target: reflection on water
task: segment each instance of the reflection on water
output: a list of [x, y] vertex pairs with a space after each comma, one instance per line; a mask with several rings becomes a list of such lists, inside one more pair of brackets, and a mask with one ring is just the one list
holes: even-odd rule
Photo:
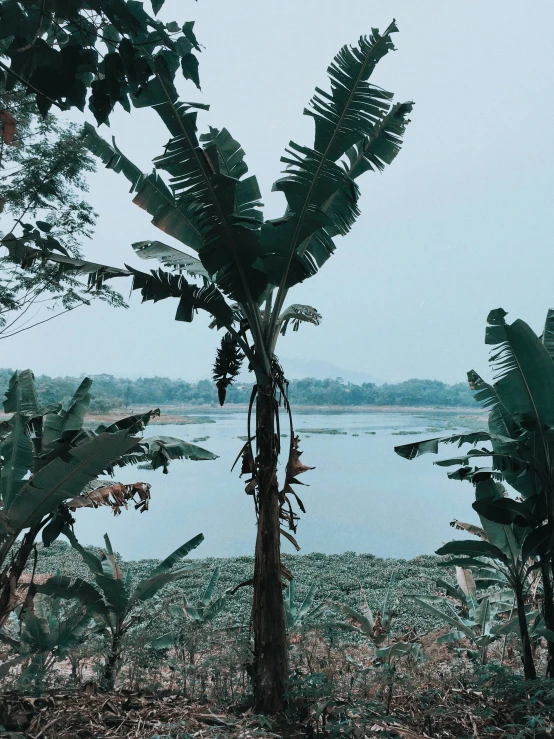
[[[378, 556], [408, 558], [432, 552], [444, 542], [460, 534], [448, 526], [452, 519], [476, 521], [471, 506], [473, 494], [470, 484], [447, 480], [444, 468], [433, 466], [434, 454], [408, 461], [394, 454], [393, 447], [420, 438], [451, 433], [462, 424], [475, 425], [475, 419], [460, 419], [450, 414], [368, 413], [312, 413], [295, 415], [295, 428], [301, 439], [302, 461], [316, 469], [301, 476], [305, 486], [297, 489], [307, 510], [300, 522], [296, 537], [304, 552], [338, 553], [346, 551], [369, 552]], [[152, 499], [149, 512], [140, 514], [131, 509], [115, 519], [108, 509], [78, 511], [76, 533], [83, 543], [101, 545], [103, 532], [108, 532], [116, 549], [128, 560], [164, 556], [196, 533], [203, 532], [206, 540], [195, 553], [199, 557], [245, 556], [254, 552], [255, 518], [252, 498], [244, 493], [244, 484], [238, 477], [239, 464], [231, 474], [230, 469], [243, 443], [239, 438], [245, 434], [246, 413], [213, 413], [217, 423], [187, 425], [156, 425], [147, 429], [147, 435], [164, 435], [180, 437], [186, 440], [202, 439], [201, 445], [219, 455], [219, 459], [208, 462], [177, 461], [171, 464], [169, 474], [131, 468], [117, 471], [117, 479], [123, 482], [144, 481], [152, 484]], [[294, 551], [291, 544], [283, 539], [283, 551]], [[289, 427], [283, 418], [282, 431], [286, 433]], [[321, 433], [326, 430], [343, 433]]]

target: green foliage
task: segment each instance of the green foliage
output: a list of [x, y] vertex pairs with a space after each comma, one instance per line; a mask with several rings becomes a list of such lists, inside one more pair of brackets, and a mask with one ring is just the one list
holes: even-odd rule
[[312, 608], [315, 595], [318, 588], [317, 584], [312, 584], [309, 589], [303, 601], [298, 605], [295, 601], [295, 580], [293, 579], [288, 582], [283, 594], [287, 626], [288, 631], [300, 628], [312, 619], [317, 618], [323, 612], [323, 607], [322, 603]]
[[[190, 21], [181, 27], [173, 22], [165, 24], [147, 13], [142, 4], [126, 0], [108, 0], [97, 6], [82, 2], [52, 5], [45, 11], [44, 4], [34, 2], [23, 5], [13, 0], [4, 0], [0, 5], [0, 54], [7, 62], [0, 62], [0, 74], [10, 90], [18, 80], [35, 96], [38, 108], [44, 116], [54, 104], [64, 110], [75, 107], [82, 111], [87, 101], [98, 123], [107, 123], [114, 106], [118, 103], [129, 112], [131, 102], [136, 108], [159, 104], [165, 99], [163, 92], [168, 89], [174, 92], [175, 75], [180, 66], [185, 79], [191, 79], [199, 87], [197, 59], [192, 52], [200, 50]], [[163, 0], [157, 0], [151, 4], [155, 15], [163, 4]]]
[[105, 535], [106, 553], [100, 558], [83, 548], [79, 543], [70, 529], [66, 527], [63, 532], [68, 538], [71, 544], [80, 554], [93, 576], [94, 585], [79, 577], [69, 577], [61, 574], [50, 578], [42, 585], [38, 587], [39, 592], [57, 599], [77, 599], [97, 620], [100, 630], [111, 636], [111, 643], [104, 670], [104, 680], [108, 687], [112, 687], [120, 658], [123, 638], [137, 621], [142, 604], [153, 599], [168, 584], [182, 578], [192, 570], [195, 566], [183, 567], [173, 570], [174, 565], [185, 557], [203, 541], [204, 537], [201, 533], [185, 543], [133, 585], [131, 571], [125, 571], [119, 566], [107, 534]]
[[[43, 118], [37, 114], [35, 105], [21, 86], [9, 91], [0, 83], [0, 110], [13, 120], [13, 137], [0, 143], [0, 213], [8, 231], [1, 241], [4, 252], [0, 258], [0, 328], [5, 327], [0, 333], [4, 338], [28, 325], [29, 308], [43, 305], [47, 294], [50, 307], [66, 310], [100, 299], [116, 306], [125, 305], [120, 295], [104, 284], [96, 273], [101, 266], [82, 261], [81, 242], [91, 238], [97, 215], [84, 198], [87, 191], [86, 174], [95, 170], [94, 160], [84, 147], [75, 124], [62, 123], [49, 113]], [[84, 274], [91, 276], [88, 286], [78, 278]], [[127, 273], [115, 269], [110, 273], [113, 277]], [[24, 315], [27, 323], [20, 323]]]
[[[436, 553], [455, 555], [449, 562], [471, 568], [489, 566], [503, 574], [515, 594], [526, 676], [535, 677], [524, 606], [529, 574], [540, 566], [544, 593], [543, 618], [549, 632], [554, 624], [554, 605], [550, 566], [554, 544], [552, 512], [554, 504], [554, 479], [552, 472], [554, 413], [554, 364], [552, 352], [553, 311], [548, 312], [542, 337], [538, 337], [526, 323], [519, 319], [508, 325], [505, 310], [497, 309], [489, 313], [485, 342], [493, 347], [490, 358], [495, 383], [487, 383], [473, 370], [468, 373], [469, 384], [477, 402], [489, 410], [488, 431], [426, 440], [395, 448], [397, 453], [409, 459], [428, 452], [437, 453], [440, 443], [470, 444], [475, 447], [479, 442], [488, 441], [490, 446], [471, 450], [456, 457], [438, 462], [442, 466], [457, 466], [448, 476], [452, 479], [470, 481], [475, 487], [474, 509], [480, 517], [482, 528], [481, 541], [454, 541], [444, 546]], [[503, 480], [520, 495], [519, 499], [511, 498], [499, 480]], [[488, 460], [488, 466], [478, 465], [484, 459]], [[551, 663], [548, 674], [554, 670]], [[554, 649], [550, 647], [552, 660]]]
[[[467, 407], [472, 403], [470, 390], [462, 383], [451, 386], [436, 381], [414, 380], [396, 384], [375, 385], [371, 383], [360, 385], [332, 380], [307, 379], [290, 381], [288, 398], [297, 406], [434, 406]], [[102, 413], [132, 405], [142, 406], [149, 405], [209, 405], [218, 403], [217, 388], [215, 383], [205, 380], [195, 383], [160, 377], [122, 378], [106, 375], [92, 375], [95, 384], [91, 392], [91, 411]], [[40, 374], [36, 379], [37, 388], [45, 402], [51, 403], [60, 399], [69, 400], [75, 386], [81, 380], [71, 377], [51, 378]], [[240, 382], [227, 387], [226, 404], [248, 404], [251, 393], [251, 384]], [[0, 389], [7, 386], [13, 370], [0, 368]]]
[[[391, 104], [392, 95], [368, 82], [377, 62], [393, 47], [390, 35], [397, 30], [393, 23], [382, 36], [375, 29], [369, 37], [361, 37], [357, 47], [343, 47], [329, 68], [332, 95], [317, 90], [310, 110], [305, 112], [314, 118], [316, 127], [314, 149], [291, 144], [285, 175], [273, 187], [285, 193], [288, 208], [283, 218], [264, 222], [256, 177], [244, 177], [247, 171], [242, 148], [226, 129], [209, 128], [209, 133], [198, 136], [196, 106], [178, 101], [173, 88], [166, 86], [165, 100], [152, 103], [172, 137], [163, 154], [154, 160], [155, 167], [170, 174], [169, 187], [157, 173], [146, 176], [115, 147], [102, 139], [88, 126], [84, 133], [85, 144], [110, 168], [124, 174], [131, 183], [135, 202], [151, 215], [153, 223], [198, 253], [204, 272], [194, 271], [213, 283], [209, 302], [182, 277], [159, 270], [148, 275], [134, 270], [134, 289], [141, 289], [144, 300], [174, 297], [181, 301], [175, 319], [191, 321], [194, 308], [210, 311], [217, 324], [232, 333], [239, 314], [252, 335], [253, 347], [249, 346], [244, 334], [233, 336], [257, 373], [269, 370], [269, 359], [279, 332], [284, 332], [291, 320], [296, 330], [301, 320], [318, 324], [321, 316], [310, 306], [295, 305], [281, 312], [286, 289], [314, 274], [334, 250], [333, 236], [347, 233], [357, 215], [358, 188], [354, 181], [363, 171], [383, 169], [397, 155], [412, 104]], [[159, 242], [136, 249], [139, 256], [158, 258], [164, 265], [179, 269], [189, 255]], [[240, 304], [237, 314], [224, 300], [223, 294]], [[272, 308], [270, 295], [276, 287], [280, 288]], [[259, 307], [264, 300], [267, 306], [262, 316]]]
[[[438, 644], [454, 644], [467, 639], [476, 649], [475, 653], [468, 653], [485, 665], [489, 645], [510, 633], [518, 633], [519, 629], [513, 594], [509, 589], [490, 591], [485, 588], [478, 589], [470, 569], [456, 566], [458, 582], [462, 584], [455, 587], [439, 578], [437, 585], [446, 589], [448, 595], [444, 596], [424, 594], [413, 597], [416, 604], [422, 609], [451, 626], [452, 630], [436, 640]], [[526, 617], [528, 622], [533, 620], [537, 615], [537, 611], [528, 610]], [[453, 599], [458, 601], [457, 608]]]
[[[0, 563], [3, 568], [14, 550], [17, 554], [0, 580], [0, 619], [5, 619], [13, 605], [12, 592], [31, 552], [39, 532], [43, 530], [43, 541], [48, 547], [73, 520], [69, 511], [78, 507], [96, 507], [109, 504], [117, 515], [131, 498], [141, 510], [147, 510], [150, 493], [149, 485], [141, 483], [127, 485], [98, 479], [103, 472], [113, 473], [113, 467], [141, 463], [154, 468], [163, 467], [165, 473], [172, 459], [214, 459], [215, 455], [193, 444], [169, 437], [158, 436], [143, 438], [137, 436], [149, 422], [153, 412], [128, 417], [108, 426], [100, 426], [94, 431], [82, 428], [89, 405], [92, 380], [84, 378], [66, 409], [62, 404], [41, 406], [32, 371], [14, 372], [7, 389], [4, 410], [13, 414], [4, 431], [0, 444]], [[27, 531], [21, 543], [16, 543], [20, 533]]]
[[376, 647], [380, 647], [389, 638], [393, 619], [395, 615], [391, 600], [396, 578], [393, 571], [380, 609], [374, 614], [366, 599], [362, 611], [354, 609], [347, 605], [330, 602], [325, 603], [330, 610], [348, 620], [328, 624], [333, 627], [353, 632], [365, 637]]
[[[9, 669], [23, 662], [23, 668], [19, 677], [19, 683], [24, 690], [30, 685], [37, 689], [43, 688], [56, 662], [65, 660], [72, 649], [83, 643], [89, 634], [92, 617], [90, 612], [79, 608], [64, 614], [48, 599], [37, 595], [30, 610], [20, 606], [12, 616], [11, 628], [0, 633], [0, 641], [7, 643], [18, 654], [2, 665], [1, 669], [4, 676], [8, 673]], [[18, 632], [18, 638], [9, 635]]]

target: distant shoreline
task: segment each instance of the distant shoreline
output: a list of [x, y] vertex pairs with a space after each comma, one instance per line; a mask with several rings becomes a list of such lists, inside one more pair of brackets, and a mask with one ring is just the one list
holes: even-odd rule
[[[293, 415], [325, 413], [329, 414], [360, 413], [374, 413], [378, 414], [387, 413], [428, 413], [458, 416], [486, 417], [482, 409], [473, 407], [429, 406], [332, 406], [292, 405]], [[223, 407], [213, 405], [179, 406], [161, 407], [161, 415], [151, 419], [150, 424], [173, 425], [181, 425], [198, 424], [197, 416], [218, 414], [225, 415], [232, 413], [246, 413], [248, 409], [247, 404], [229, 404]], [[152, 407], [122, 409], [103, 413], [85, 415], [85, 421], [89, 424], [113, 423], [121, 419], [134, 414], [145, 413], [154, 408]], [[0, 422], [10, 419], [12, 414], [0, 414]]]
[[[458, 416], [469, 415], [476, 417], [484, 414], [481, 408], [438, 406], [310, 406], [292, 406], [293, 415], [325, 413], [329, 414], [358, 413], [428, 413]], [[152, 419], [149, 424], [184, 425], [197, 423], [196, 418], [186, 418], [190, 415], [195, 416], [222, 414], [226, 415], [233, 413], [246, 413], [248, 409], [247, 404], [230, 404], [222, 407], [212, 405], [184, 406], [161, 408], [161, 415]], [[123, 409], [106, 413], [88, 414], [85, 419], [88, 423], [112, 423], [128, 415], [146, 412], [152, 408], [144, 408], [140, 409]]]

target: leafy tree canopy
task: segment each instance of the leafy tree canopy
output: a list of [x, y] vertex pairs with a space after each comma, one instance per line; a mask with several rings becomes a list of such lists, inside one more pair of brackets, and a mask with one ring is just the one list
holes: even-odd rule
[[109, 116], [118, 102], [126, 110], [156, 104], [165, 93], [164, 89], [174, 90], [175, 78], [179, 69], [185, 79], [191, 79], [199, 88], [198, 61], [193, 51], [201, 51], [193, 30], [194, 23], [164, 23], [156, 17], [165, 0], [152, 0], [152, 16], [147, 12], [142, 3], [135, 0], [47, 0], [20, 2], [16, 0], [3, 0], [0, 5], [0, 58], [0, 72], [9, 90], [18, 82], [24, 84], [27, 90], [35, 95], [40, 112], [45, 115], [53, 105], [63, 110], [75, 107], [83, 111], [87, 102], [98, 123], [108, 123]]
[[91, 238], [97, 215], [85, 198], [88, 189], [85, 175], [95, 170], [95, 162], [83, 146], [75, 125], [64, 123], [51, 114], [40, 116], [33, 101], [19, 83], [13, 90], [0, 87], [0, 107], [5, 125], [0, 143], [0, 204], [1, 222], [7, 233], [1, 234], [3, 250], [0, 259], [0, 336], [6, 338], [50, 318], [44, 312], [45, 306], [61, 313], [100, 298], [115, 306], [125, 305], [120, 295], [97, 278], [88, 285], [79, 278], [79, 273], [87, 273], [82, 266], [89, 264], [89, 275], [97, 267], [82, 261], [81, 242]]

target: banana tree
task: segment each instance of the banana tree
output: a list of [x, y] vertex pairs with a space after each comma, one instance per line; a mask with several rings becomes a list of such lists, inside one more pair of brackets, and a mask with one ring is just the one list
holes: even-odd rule
[[84, 419], [89, 405], [92, 380], [84, 378], [67, 409], [60, 404], [42, 408], [37, 394], [32, 371], [26, 370], [12, 375], [3, 410], [14, 413], [9, 422], [0, 429], [0, 626], [4, 624], [17, 601], [16, 590], [19, 579], [26, 566], [41, 531], [43, 542], [48, 547], [65, 526], [74, 522], [70, 512], [76, 508], [109, 505], [116, 515], [131, 502], [142, 512], [148, 509], [150, 485], [143, 483], [124, 484], [98, 478], [104, 472], [112, 474], [115, 467], [141, 463], [165, 470], [172, 458], [215, 459], [215, 455], [201, 448], [178, 439], [157, 436], [142, 438], [138, 435], [157, 411], [128, 417], [109, 425], [99, 426], [95, 431], [83, 428]]
[[[482, 497], [473, 504], [474, 510], [500, 525], [517, 525], [541, 530], [545, 539], [537, 555], [539, 561], [544, 594], [542, 606], [544, 620], [549, 630], [554, 630], [554, 605], [552, 544], [554, 523], [554, 310], [548, 310], [541, 337], [536, 334], [522, 319], [509, 324], [505, 321], [506, 311], [497, 308], [489, 314], [485, 342], [493, 347], [490, 358], [494, 381], [491, 385], [472, 370], [468, 374], [468, 382], [476, 400], [489, 411], [488, 431], [433, 439], [395, 448], [398, 454], [409, 459], [427, 452], [437, 453], [440, 443], [477, 446], [481, 442], [488, 442], [490, 446], [476, 448], [451, 460], [444, 460], [436, 463], [443, 466], [462, 465], [448, 476], [455, 479], [477, 480], [481, 474], [489, 473], [506, 483], [520, 495], [519, 501], [507, 496]], [[548, 676], [554, 677], [554, 643], [549, 642]], [[488, 465], [483, 467], [475, 466], [483, 461]], [[548, 528], [542, 528], [545, 521]]]
[[[504, 580], [514, 593], [522, 650], [522, 658], [525, 678], [536, 679], [536, 672], [531, 648], [526, 609], [526, 598], [530, 584], [529, 576], [540, 564], [541, 558], [549, 556], [553, 546], [550, 524], [529, 525], [528, 519], [499, 522], [488, 519], [484, 514], [483, 501], [489, 507], [503, 507], [502, 502], [511, 500], [506, 498], [504, 486], [494, 479], [495, 472], [481, 468], [473, 469], [466, 466], [464, 457], [461, 467], [449, 476], [453, 479], [466, 479], [474, 484], [476, 501], [474, 505], [479, 514], [482, 528], [473, 527], [479, 540], [458, 540], [449, 542], [435, 552], [439, 555], [454, 555], [451, 559], [441, 563], [446, 566], [457, 566], [467, 569], [477, 568], [481, 576], [491, 570], [497, 573], [497, 577], [492, 579]], [[446, 462], [458, 465], [461, 457]], [[488, 646], [487, 640], [480, 639], [480, 647]], [[417, 443], [408, 446], [417, 448]], [[420, 443], [428, 446], [429, 441]]]
[[174, 565], [185, 557], [204, 540], [203, 534], [199, 534], [178, 548], [133, 587], [131, 570], [126, 572], [119, 566], [112, 548], [108, 535], [104, 535], [106, 554], [102, 560], [81, 546], [69, 528], [65, 528], [63, 533], [69, 538], [71, 544], [81, 555], [94, 577], [95, 585], [81, 578], [58, 575], [51, 578], [38, 588], [39, 592], [57, 598], [79, 600], [98, 620], [103, 630], [109, 634], [110, 640], [109, 648], [102, 675], [102, 682], [107, 689], [112, 690], [121, 658], [122, 642], [125, 635], [140, 618], [140, 610], [144, 603], [152, 598], [167, 584], [183, 577], [196, 566], [189, 566], [173, 570]]
[[[451, 559], [443, 563], [448, 566], [455, 564], [468, 568], [477, 567], [491, 567], [504, 575], [515, 597], [519, 632], [522, 648], [522, 659], [525, 677], [533, 680], [537, 676], [531, 649], [526, 604], [526, 597], [529, 586], [529, 575], [535, 565], [533, 559], [540, 545], [536, 530], [531, 530], [529, 534], [526, 529], [505, 526], [503, 534], [497, 530], [492, 537], [497, 545], [487, 541], [458, 540], [450, 542], [438, 549], [436, 553], [440, 555], [454, 555]], [[477, 610], [472, 615], [477, 625], [481, 624], [482, 612]], [[475, 642], [478, 647], [488, 646], [488, 641], [481, 639]], [[491, 528], [499, 525], [491, 522]], [[508, 633], [500, 628], [500, 634]], [[481, 631], [481, 636], [486, 636], [485, 631]], [[469, 633], [461, 629], [469, 637]], [[493, 632], [489, 628], [489, 636]]]
[[[246, 490], [252, 495], [258, 524], [253, 578], [254, 686], [256, 710], [269, 712], [283, 709], [287, 690], [288, 660], [280, 550], [282, 533], [297, 546], [294, 536], [298, 517], [291, 503], [305, 510], [295, 491], [298, 475], [310, 468], [301, 464], [287, 396], [287, 380], [276, 355], [277, 340], [291, 324], [296, 330], [301, 323], [319, 324], [321, 317], [315, 308], [295, 303], [285, 307], [289, 290], [317, 273], [335, 251], [334, 237], [347, 234], [359, 214], [357, 177], [368, 171], [382, 171], [398, 154], [413, 103], [393, 103], [392, 94], [369, 82], [377, 63], [394, 48], [391, 37], [397, 28], [394, 22], [381, 34], [375, 28], [354, 47], [344, 46], [329, 66], [331, 93], [318, 89], [305, 113], [315, 120], [315, 140], [309, 147], [291, 142], [282, 161], [287, 167], [272, 189], [285, 195], [286, 208], [282, 218], [264, 221], [257, 178], [248, 176], [243, 149], [226, 129], [209, 128], [207, 133], [197, 136], [197, 110], [208, 106], [181, 102], [162, 74], [158, 75], [160, 96], [153, 106], [172, 137], [161, 155], [154, 160], [154, 173], [144, 174], [116, 147], [99, 137], [92, 126], [84, 126], [84, 144], [111, 169], [122, 174], [130, 181], [135, 203], [150, 214], [153, 224], [182, 243], [189, 251], [156, 241], [143, 241], [133, 245], [138, 257], [159, 260], [165, 268], [146, 273], [129, 267], [134, 289], [141, 290], [143, 301], [177, 298], [176, 321], [190, 322], [199, 309], [211, 314], [213, 327], [224, 331], [213, 371], [221, 404], [244, 358], [255, 376], [248, 416], [248, 440], [243, 451], [243, 471], [251, 475]], [[290, 441], [284, 481], [280, 486], [276, 472], [280, 449], [278, 397], [288, 415]], [[251, 413], [255, 412], [255, 427], [251, 428]], [[168, 184], [159, 173], [169, 174]]]

